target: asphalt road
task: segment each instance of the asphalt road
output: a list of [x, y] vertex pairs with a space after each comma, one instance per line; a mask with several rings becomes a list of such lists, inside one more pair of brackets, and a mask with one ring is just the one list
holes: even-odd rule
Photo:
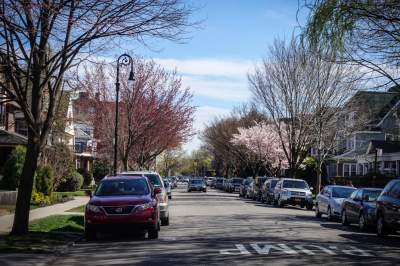
[[64, 265], [265, 265], [316, 265], [400, 265], [400, 236], [393, 236], [383, 239], [376, 237], [373, 232], [360, 233], [356, 227], [342, 227], [339, 223], [329, 222], [325, 219], [314, 218], [314, 212], [296, 208], [277, 208], [239, 198], [237, 194], [230, 194], [213, 190], [203, 193], [194, 192], [188, 193], [182, 188], [173, 190], [170, 213], [171, 226], [162, 227], [159, 240], [149, 240], [139, 236], [106, 236], [95, 242], [80, 241], [53, 260], [52, 264], [59, 266]]

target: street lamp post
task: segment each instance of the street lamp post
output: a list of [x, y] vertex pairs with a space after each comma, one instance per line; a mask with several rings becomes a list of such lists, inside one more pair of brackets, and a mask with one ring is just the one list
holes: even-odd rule
[[114, 149], [114, 155], [113, 174], [116, 175], [117, 173], [117, 169], [118, 147], [118, 128], [119, 108], [119, 93], [120, 87], [119, 76], [119, 72], [120, 66], [129, 66], [129, 64], [131, 68], [130, 71], [128, 81], [134, 81], [133, 66], [133, 60], [131, 56], [127, 54], [123, 54], [117, 58], [117, 65], [116, 84], [115, 82], [116, 88], [116, 103], [115, 116]]

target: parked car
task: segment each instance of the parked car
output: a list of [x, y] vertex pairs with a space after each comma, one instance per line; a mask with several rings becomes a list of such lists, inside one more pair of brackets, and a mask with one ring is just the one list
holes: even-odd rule
[[158, 233], [160, 229], [160, 210], [159, 201], [157, 197], [163, 190], [159, 187], [153, 187], [147, 178], [143, 176], [116, 176], [114, 177], [108, 177], [102, 180], [98, 185], [96, 190], [91, 198], [85, 208], [85, 235], [88, 240], [96, 239], [97, 232], [107, 228], [118, 229], [125, 227], [130, 231], [133, 229], [147, 230], [149, 239], [158, 238]]
[[246, 196], [246, 198], [253, 199], [256, 197], [254, 195], [255, 191], [255, 182], [256, 181], [252, 180], [249, 185]]
[[215, 179], [215, 177], [208, 177], [206, 182], [207, 186], [210, 186], [210, 188], [212, 184]]
[[198, 178], [200, 179], [191, 179], [188, 184], [187, 190], [188, 192], [195, 191], [201, 191], [206, 192], [207, 190], [206, 186], [206, 182], [202, 179]]
[[240, 186], [242, 182], [243, 179], [241, 178], [232, 178], [230, 184], [228, 192], [232, 193], [235, 192], [239, 192], [240, 190]]
[[171, 188], [172, 189], [177, 188], [177, 186], [178, 178], [175, 176], [169, 176], [171, 177], [167, 177], [167, 178], [169, 181]]
[[168, 179], [164, 179], [164, 188], [166, 189], [168, 197], [168, 199], [172, 199], [172, 195], [171, 184], [169, 180]]
[[327, 214], [328, 220], [332, 220], [335, 218], [340, 218], [342, 213], [342, 205], [343, 201], [351, 195], [357, 188], [345, 186], [332, 185], [328, 185], [323, 188], [321, 192], [317, 195], [316, 200], [315, 213], [316, 217], [320, 218], [323, 214]]
[[365, 230], [368, 227], [376, 224], [376, 201], [383, 189], [371, 188], [362, 188], [354, 191], [348, 198], [343, 201], [342, 206], [341, 219], [342, 217], [342, 225], [347, 225], [353, 223], [358, 223], [358, 226], [361, 231]]
[[231, 179], [224, 179], [223, 188], [223, 190], [227, 192], [229, 190]]
[[300, 179], [282, 178], [277, 183], [274, 190], [274, 204], [280, 207], [284, 207], [285, 204], [295, 205], [299, 205], [301, 208], [305, 207], [310, 211], [313, 207], [313, 203], [312, 194], [310, 189], [306, 181]]
[[252, 199], [254, 200], [261, 201], [262, 191], [262, 187], [267, 178], [268, 177], [256, 177], [254, 181], [253, 190], [253, 195]]
[[376, 224], [377, 236], [384, 236], [396, 231], [400, 229], [400, 179], [396, 179], [391, 181], [387, 184], [378, 198], [376, 204], [376, 217], [377, 221]]
[[274, 191], [275, 187], [279, 180], [278, 178], [270, 178], [272, 179], [267, 179], [264, 183], [261, 192], [262, 192], [261, 201], [262, 202], [264, 203], [265, 202], [268, 204], [272, 204], [274, 199]]
[[239, 196], [241, 197], [245, 197], [247, 196], [247, 192], [253, 179], [250, 177], [247, 178], [243, 180], [242, 181], [241, 186], [240, 184]]
[[147, 177], [154, 187], [158, 187], [161, 188], [161, 192], [157, 195], [157, 197], [160, 203], [160, 213], [161, 225], [165, 226], [170, 224], [169, 223], [169, 202], [167, 192], [164, 186], [163, 181], [161, 177], [157, 172], [149, 171], [126, 171], [128, 172], [123, 172], [118, 175], [123, 176], [129, 176], [136, 175], [143, 176]]
[[216, 182], [215, 187], [218, 189], [223, 189], [224, 178], [216, 178]]

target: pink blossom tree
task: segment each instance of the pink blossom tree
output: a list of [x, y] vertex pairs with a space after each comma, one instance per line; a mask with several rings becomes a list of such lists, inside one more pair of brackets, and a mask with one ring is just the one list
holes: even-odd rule
[[287, 158], [284, 151], [283, 145], [287, 145], [287, 141], [282, 142], [281, 138], [273, 125], [262, 122], [263, 123], [257, 123], [253, 126], [248, 128], [238, 128], [238, 133], [233, 135], [231, 142], [235, 145], [244, 146], [253, 159], [259, 160], [270, 167], [271, 174], [275, 174], [279, 172], [280, 169], [288, 167], [288, 163]]

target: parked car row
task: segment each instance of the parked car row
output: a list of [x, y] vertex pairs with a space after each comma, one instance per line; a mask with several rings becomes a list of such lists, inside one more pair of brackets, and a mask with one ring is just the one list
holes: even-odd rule
[[131, 171], [118, 174], [114, 176], [108, 176], [101, 180], [85, 208], [85, 233], [86, 239], [91, 240], [96, 239], [98, 231], [106, 231], [118, 229], [123, 229], [129, 232], [133, 230], [142, 230], [147, 231], [149, 239], [156, 239], [162, 225], [169, 225], [169, 210], [168, 191], [161, 176], [157, 172], [143, 171]]
[[400, 230], [400, 179], [396, 179], [389, 182], [384, 189], [374, 188], [361, 188], [357, 189], [349, 187], [339, 186], [326, 186], [318, 195], [316, 199], [316, 204], [315, 211], [316, 217], [320, 217], [325, 213], [328, 219], [332, 220], [337, 219], [341, 221], [342, 225], [357, 224], [360, 230], [371, 228], [375, 229], [378, 236], [384, 236]]
[[250, 177], [242, 179], [238, 190], [232, 190], [232, 183], [236, 178], [229, 179], [217, 178], [215, 184], [215, 188], [230, 192], [239, 192], [239, 196], [245, 198], [254, 200], [280, 207], [287, 205], [296, 205], [311, 211], [314, 207], [316, 217], [320, 218], [325, 214], [329, 220], [339, 220], [344, 225], [357, 224], [360, 230], [364, 230], [367, 228], [374, 228], [379, 236], [390, 234], [400, 230], [400, 179], [393, 180], [386, 185], [384, 189], [374, 188], [356, 188], [348, 186], [330, 185], [324, 187], [316, 197], [314, 202], [312, 192], [313, 188], [308, 185], [306, 181], [299, 179], [268, 177], [259, 177], [253, 178]]

